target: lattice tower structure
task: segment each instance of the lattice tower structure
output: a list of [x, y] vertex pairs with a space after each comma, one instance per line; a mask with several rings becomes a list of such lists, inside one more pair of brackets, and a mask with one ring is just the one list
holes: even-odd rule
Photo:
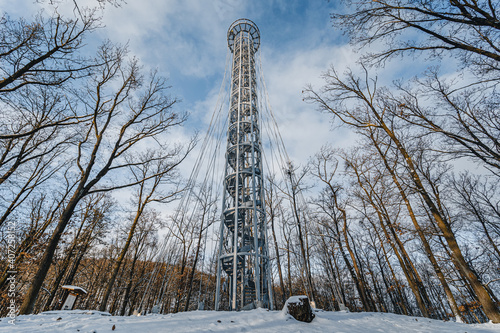
[[221, 309], [221, 303], [227, 304], [230, 310], [243, 310], [258, 307], [272, 308], [272, 303], [269, 256], [268, 256], [261, 145], [259, 126], [259, 116], [255, 57], [260, 45], [260, 33], [258, 27], [251, 20], [241, 19], [234, 22], [227, 31], [228, 46], [232, 54], [232, 68], [230, 88], [229, 115], [227, 138], [222, 216], [218, 257], [216, 301], [216, 310]]

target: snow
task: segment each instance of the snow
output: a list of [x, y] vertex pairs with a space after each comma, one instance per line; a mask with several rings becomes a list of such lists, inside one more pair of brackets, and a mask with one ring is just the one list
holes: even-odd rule
[[288, 315], [288, 304], [301, 303], [302, 303], [301, 299], [305, 298], [309, 298], [305, 295], [300, 295], [296, 296], [292, 296], [287, 299], [281, 311], [282, 314], [284, 315]]
[[67, 314], [76, 315], [80, 314], [85, 315], [97, 315], [106, 316], [110, 316], [112, 315], [108, 312], [104, 312], [95, 310], [70, 310], [72, 311], [63, 310], [65, 311], [59, 310], [55, 311], [48, 311], [40, 313], [40, 315], [63, 315]]
[[77, 286], [68, 285], [64, 285], [60, 288], [76, 291], [79, 291], [85, 294], [87, 294], [87, 291], [86, 290], [82, 288]]
[[286, 303], [299, 303], [303, 302], [300, 300], [304, 298], [309, 298], [305, 295], [300, 295], [296, 296], [292, 296], [287, 299]]
[[493, 324], [489, 323], [469, 325], [461, 323], [439, 321], [418, 317], [412, 317], [383, 313], [360, 313], [315, 311], [316, 317], [311, 323], [302, 323], [279, 311], [268, 311], [264, 309], [257, 309], [249, 311], [233, 312], [197, 311], [163, 315], [131, 316], [127, 317], [111, 316], [106, 312], [77, 310], [67, 311], [52, 311], [34, 315], [24, 315], [16, 318], [15, 326], [8, 323], [9, 318], [0, 318], [0, 332], [21, 332], [54, 333], [58, 332], [101, 333], [111, 332], [115, 333], [190, 332], [257, 332], [281, 333], [306, 332], [367, 333], [379, 332], [390, 333], [432, 332], [447, 333], [488, 333], [495, 332], [500, 333], [500, 324]]

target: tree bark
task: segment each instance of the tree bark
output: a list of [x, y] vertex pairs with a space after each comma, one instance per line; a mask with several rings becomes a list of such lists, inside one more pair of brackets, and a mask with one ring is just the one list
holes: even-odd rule
[[446, 294], [448, 303], [453, 314], [457, 318], [461, 318], [460, 311], [458, 310], [458, 306], [444, 275], [425, 236], [417, 220], [412, 207], [410, 201], [396, 175], [394, 169], [390, 166], [386, 157], [374, 136], [373, 130], [369, 128], [370, 132], [370, 138], [383, 162], [386, 169], [390, 174], [394, 183], [398, 189], [407, 209], [410, 218], [421, 241], [425, 252]]
[[449, 223], [441, 214], [423, 185], [422, 181], [417, 173], [412, 159], [403, 146], [384, 123], [383, 128], [397, 146], [408, 166], [413, 182], [419, 193], [428, 207], [435, 221], [442, 233], [451, 251], [452, 256], [452, 260], [456, 268], [461, 271], [470, 283], [480, 302], [487, 317], [494, 323], [500, 323], [500, 312], [487, 291], [481, 283], [477, 275], [468, 265], [464, 257]]

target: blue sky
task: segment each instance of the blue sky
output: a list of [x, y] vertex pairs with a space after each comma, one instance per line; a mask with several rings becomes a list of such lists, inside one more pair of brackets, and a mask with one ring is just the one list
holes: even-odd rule
[[[354, 51], [341, 31], [335, 30], [330, 23], [330, 13], [342, 10], [338, 1], [316, 0], [309, 1], [289, 0], [256, 0], [252, 1], [230, 0], [129, 0], [117, 8], [107, 5], [103, 13], [104, 27], [88, 37], [88, 45], [98, 45], [100, 41], [107, 39], [117, 43], [128, 44], [131, 55], [137, 56], [145, 68], [157, 68], [162, 75], [168, 77], [172, 94], [183, 100], [176, 108], [190, 113], [189, 122], [181, 129], [175, 131], [176, 140], [188, 140], [195, 131], [205, 132], [215, 107], [228, 53], [226, 34], [231, 23], [240, 18], [246, 18], [255, 22], [260, 29], [261, 37], [260, 54], [270, 102], [290, 157], [296, 166], [306, 166], [309, 157], [315, 154], [326, 142], [337, 148], [353, 145], [355, 138], [347, 128], [332, 128], [331, 116], [317, 111], [314, 105], [303, 102], [301, 92], [308, 83], [319, 89], [323, 84], [321, 75], [332, 65], [341, 73], [350, 67], [356, 67], [356, 62], [360, 55]], [[393, 80], [403, 76], [408, 77], [420, 72], [430, 63], [425, 59], [394, 59], [386, 68], [377, 68], [380, 85], [390, 85]], [[0, 11], [7, 12], [13, 17], [24, 16], [28, 18], [50, 0], [0, 0]], [[183, 165], [183, 176], [188, 176], [197, 156], [196, 151]], [[72, 0], [60, 0], [60, 12], [71, 13]], [[96, 5], [97, 0], [77, 0], [80, 7]], [[129, 195], [125, 193], [121, 202], [126, 203]]]
[[[272, 109], [276, 116], [285, 143], [292, 159], [299, 165], [305, 165], [309, 156], [316, 152], [327, 142], [337, 146], [348, 146], [353, 139], [344, 128], [331, 131], [330, 116], [317, 112], [314, 106], [303, 102], [301, 92], [308, 83], [319, 88], [322, 84], [321, 74], [333, 65], [342, 72], [344, 68], [355, 66], [358, 55], [351, 49], [342, 33], [331, 26], [330, 13], [341, 9], [338, 1], [259, 0], [255, 1], [227, 0], [204, 1], [200, 0], [130, 0], [118, 7], [106, 6], [103, 15], [104, 27], [88, 37], [88, 45], [97, 45], [99, 41], [106, 39], [123, 44], [128, 43], [131, 54], [137, 56], [146, 68], [157, 68], [161, 74], [169, 78], [173, 94], [182, 100], [179, 109], [188, 111], [191, 115], [189, 123], [177, 136], [187, 138], [196, 130], [204, 133], [209, 117], [213, 111], [224, 72], [227, 49], [226, 32], [231, 23], [240, 18], [248, 18], [256, 23], [261, 33], [261, 59]], [[0, 8], [13, 16], [23, 15], [28, 16], [41, 8], [49, 0], [0, 0]], [[60, 12], [71, 13], [72, 1], [62, 0], [60, 4]], [[77, 0], [80, 7], [95, 6], [98, 0]], [[397, 64], [390, 69], [393, 75], [404, 68], [403, 64]]]
[[190, 125], [203, 132], [207, 123], [198, 122], [213, 111], [223, 75], [227, 50], [226, 32], [231, 23], [240, 18], [248, 18], [256, 23], [261, 33], [261, 56], [272, 108], [277, 115], [286, 144], [291, 154], [298, 164], [304, 164], [312, 151], [311, 145], [316, 151], [331, 135], [328, 116], [317, 113], [312, 106], [302, 102], [301, 91], [307, 83], [320, 83], [320, 74], [336, 61], [334, 54], [344, 51], [346, 42], [339, 32], [331, 28], [329, 14], [333, 11], [334, 2], [322, 1], [195, 1], [161, 1], [148, 0], [126, 4], [121, 8], [109, 8], [105, 15], [106, 28], [101, 32], [112, 39], [123, 43], [128, 42], [133, 53], [149, 66], [158, 67], [163, 74], [169, 77], [175, 94], [183, 100], [181, 107], [191, 111]]

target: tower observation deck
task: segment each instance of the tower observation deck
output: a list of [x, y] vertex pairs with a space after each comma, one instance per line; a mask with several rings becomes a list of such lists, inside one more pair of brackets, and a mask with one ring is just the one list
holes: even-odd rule
[[218, 255], [216, 299], [216, 310], [222, 309], [223, 304], [231, 310], [241, 310], [259, 307], [272, 308], [270, 270], [267, 242], [262, 162], [262, 151], [259, 126], [259, 119], [255, 57], [260, 45], [260, 33], [258, 28], [251, 20], [239, 19], [230, 26], [227, 34], [228, 46], [232, 54], [232, 63], [227, 138], [227, 148], [225, 158], [225, 172], [223, 184], [222, 211]]

